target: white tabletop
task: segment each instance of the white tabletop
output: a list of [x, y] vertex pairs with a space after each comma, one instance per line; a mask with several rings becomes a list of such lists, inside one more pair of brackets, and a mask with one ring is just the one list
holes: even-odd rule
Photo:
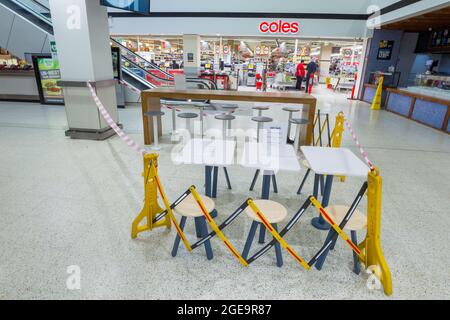
[[239, 164], [245, 167], [269, 171], [278, 172], [279, 170], [286, 171], [300, 171], [300, 166], [296, 154], [292, 145], [285, 144], [246, 142], [243, 149]]
[[228, 166], [234, 164], [234, 158], [236, 146], [236, 142], [231, 140], [209, 139], [191, 139], [185, 145], [181, 147], [181, 150], [172, 154], [172, 160], [177, 164], [191, 164], [217, 166]]
[[317, 174], [330, 175], [357, 176], [355, 177], [366, 177], [370, 171], [369, 167], [352, 152], [346, 148], [315, 147], [307, 146], [302, 146], [301, 149], [312, 170]]

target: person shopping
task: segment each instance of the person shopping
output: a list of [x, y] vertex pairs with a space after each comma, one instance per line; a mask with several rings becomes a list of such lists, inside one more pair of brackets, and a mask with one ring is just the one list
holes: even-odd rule
[[295, 75], [297, 80], [296, 84], [296, 88], [297, 90], [301, 90], [301, 86], [303, 81], [303, 79], [305, 76], [304, 60], [301, 60], [301, 61], [297, 66]]
[[306, 88], [305, 92], [308, 93], [309, 85], [309, 84], [311, 80], [311, 75], [313, 75], [316, 73], [318, 66], [315, 60], [311, 60], [311, 62], [307, 65], [306, 72], [307, 70], [306, 79]]

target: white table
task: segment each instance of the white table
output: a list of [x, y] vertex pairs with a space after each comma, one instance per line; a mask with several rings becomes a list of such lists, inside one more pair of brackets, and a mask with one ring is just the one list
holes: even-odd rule
[[255, 142], [246, 142], [244, 146], [239, 162], [240, 165], [248, 168], [257, 169], [250, 190], [252, 190], [260, 172], [263, 171], [262, 199], [268, 199], [270, 191], [270, 184], [271, 178], [274, 188], [274, 190], [277, 194], [277, 188], [275, 174], [280, 170], [297, 172], [301, 170], [297, 156], [292, 145], [275, 143]]
[[[362, 177], [366, 178], [370, 169], [367, 165], [352, 152], [346, 148], [314, 147], [306, 146], [302, 146], [301, 149], [312, 170], [316, 174], [315, 178], [316, 180], [315, 184], [316, 186], [320, 176], [326, 175], [326, 180], [322, 200], [322, 206], [324, 207], [328, 206], [331, 190], [333, 180], [333, 176], [345, 176]], [[328, 223], [320, 216], [315, 218], [312, 221], [313, 226], [322, 230], [328, 230], [330, 227]], [[317, 190], [314, 191], [316, 198], [317, 196]]]
[[217, 194], [218, 167], [223, 167], [229, 189], [231, 189], [231, 185], [226, 167], [234, 164], [236, 146], [236, 142], [232, 140], [208, 139], [191, 139], [183, 146], [179, 152], [172, 153], [172, 159], [175, 164], [186, 164], [205, 165], [205, 195], [209, 197], [215, 198]]

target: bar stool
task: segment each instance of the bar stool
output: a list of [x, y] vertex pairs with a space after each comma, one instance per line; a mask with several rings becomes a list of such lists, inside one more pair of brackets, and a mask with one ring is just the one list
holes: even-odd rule
[[200, 110], [199, 112], [201, 129], [201, 136], [203, 139], [204, 133], [204, 109], [210, 106], [209, 105], [209, 104], [204, 103], [200, 102], [197, 102], [191, 105], [195, 106], [194, 107], [199, 109]]
[[[367, 228], [367, 216], [357, 209], [356, 209], [352, 216], [346, 224], [343, 230], [350, 230], [351, 234], [351, 240], [357, 247], [357, 231], [362, 230]], [[342, 222], [350, 207], [343, 205], [333, 205], [325, 208], [325, 210], [334, 222], [339, 225]], [[330, 246], [330, 249], [323, 253], [323, 254], [319, 259], [316, 264], [316, 269], [321, 270], [329, 250], [333, 250], [337, 241], [333, 241], [335, 242]], [[360, 270], [358, 258], [357, 254], [353, 251], [353, 271], [357, 274], [359, 274]], [[329, 232], [325, 243], [329, 241], [332, 236], [336, 234], [332, 228]]]
[[[182, 202], [177, 205], [174, 209], [176, 213], [182, 216], [181, 218], [179, 227], [183, 232], [186, 222], [187, 218], [194, 218], [196, 231], [198, 237], [204, 238], [208, 235], [208, 231], [205, 218], [202, 211], [199, 206], [192, 194], [189, 194]], [[210, 198], [203, 195], [199, 195], [206, 209], [210, 213], [214, 211], [215, 207], [214, 201]], [[210, 261], [213, 257], [213, 253], [209, 239], [204, 244], [207, 257]], [[181, 238], [177, 233], [172, 251], [172, 255], [174, 258], [177, 254]]]
[[186, 112], [182, 113], [179, 113], [177, 116], [186, 120], [186, 128], [191, 134], [191, 129], [190, 120], [198, 117], [198, 114], [194, 113]]
[[269, 110], [270, 108], [266, 106], [256, 106], [251, 109], [256, 110], [258, 110], [258, 117], [262, 117], [262, 111]]
[[[239, 107], [237, 104], [219, 104], [220, 109], [221, 109], [227, 113], [225, 114], [229, 114], [230, 115], [236, 111]], [[228, 124], [228, 129], [231, 130], [231, 121], [229, 121]]]
[[297, 125], [296, 134], [294, 142], [294, 148], [295, 152], [298, 152], [299, 147], [300, 143], [300, 137], [301, 129], [301, 125], [305, 125], [309, 124], [309, 120], [300, 118], [294, 118], [289, 120], [289, 121], [291, 124], [295, 124]]
[[144, 115], [147, 116], [152, 117], [153, 127], [153, 134], [154, 142], [152, 147], [150, 148], [153, 150], [160, 150], [161, 148], [159, 145], [159, 136], [158, 121], [158, 117], [160, 117], [164, 115], [166, 113], [159, 111], [148, 111], [150, 112], [145, 112]]
[[257, 142], [260, 142], [260, 132], [264, 127], [264, 123], [272, 122], [273, 120], [272, 118], [268, 117], [260, 116], [256, 116], [258, 117], [252, 117], [251, 120], [257, 122]]
[[291, 122], [292, 116], [294, 112], [298, 112], [302, 110], [301, 109], [294, 107], [284, 107], [282, 110], [289, 112], [288, 124], [287, 133], [287, 143], [293, 143], [294, 141], [290, 139], [291, 126]]
[[[236, 119], [234, 118], [236, 117], [230, 114], [223, 114], [215, 116], [215, 119], [223, 121], [222, 127], [223, 133], [223, 140], [225, 141], [227, 137], [227, 123], [230, 124], [232, 120]], [[229, 177], [228, 172], [226, 167], [223, 167], [227, 183], [228, 189], [232, 189]], [[214, 182], [217, 183], [217, 180]], [[216, 187], [215, 185], [214, 190]]]
[[[287, 212], [286, 208], [282, 205], [276, 202], [269, 200], [255, 200], [254, 203], [261, 211], [264, 216], [273, 227], [278, 232], [277, 223], [281, 222], [285, 220], [287, 216]], [[261, 229], [260, 238], [263, 233], [262, 231], [265, 227], [260, 219], [250, 207], [247, 207], [245, 211], [248, 217], [249, 217], [253, 220], [242, 254], [243, 259], [247, 259], [249, 252], [257, 230], [259, 225]], [[282, 267], [283, 263], [281, 248], [278, 241], [274, 244], [276, 256], [276, 262], [278, 267]]]

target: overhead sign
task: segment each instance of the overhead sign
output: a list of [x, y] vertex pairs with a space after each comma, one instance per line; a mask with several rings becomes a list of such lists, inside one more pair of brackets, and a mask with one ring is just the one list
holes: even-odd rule
[[124, 10], [138, 12], [144, 14], [149, 14], [150, 8], [150, 0], [100, 0], [100, 4], [105, 6], [112, 7]]
[[277, 34], [279, 33], [284, 34], [297, 34], [299, 31], [299, 23], [297, 22], [287, 22], [280, 19], [281, 20], [275, 21], [264, 21], [260, 23], [259, 28], [260, 32], [263, 33], [268, 34], [266, 33]]

